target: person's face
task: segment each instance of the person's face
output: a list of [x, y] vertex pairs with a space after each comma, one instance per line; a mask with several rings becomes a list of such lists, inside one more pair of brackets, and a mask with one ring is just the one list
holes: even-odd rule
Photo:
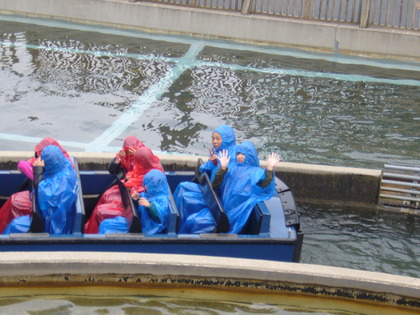
[[215, 131], [212, 135], [212, 144], [215, 150], [219, 149], [222, 144], [222, 138], [220, 134], [216, 132]]
[[237, 160], [239, 163], [243, 163], [245, 161], [246, 155], [242, 153], [238, 153], [236, 156]]

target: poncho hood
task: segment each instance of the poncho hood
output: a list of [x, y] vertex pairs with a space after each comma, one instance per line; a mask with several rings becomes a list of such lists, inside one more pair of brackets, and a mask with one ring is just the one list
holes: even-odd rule
[[49, 145], [42, 150], [41, 157], [43, 161], [44, 159], [45, 165], [45, 170], [43, 176], [44, 178], [48, 178], [65, 169], [71, 166], [70, 162], [66, 158], [59, 147], [53, 145]]
[[216, 152], [220, 152], [222, 150], [226, 150], [231, 151], [236, 145], [236, 136], [235, 136], [233, 128], [227, 125], [221, 125], [212, 132], [215, 133], [215, 132], [219, 133], [222, 139], [222, 143], [220, 147], [216, 151]]

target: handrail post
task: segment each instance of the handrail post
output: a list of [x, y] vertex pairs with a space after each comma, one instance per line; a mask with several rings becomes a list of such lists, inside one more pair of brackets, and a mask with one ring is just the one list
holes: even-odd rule
[[305, 0], [304, 9], [304, 16], [303, 14], [304, 19], [309, 19], [310, 14], [310, 10], [311, 0]]
[[361, 11], [362, 13], [360, 21], [360, 28], [366, 28], [368, 24], [368, 20], [370, 11], [370, 4], [371, 0], [367, 0], [364, 2], [364, 6], [363, 6]]
[[241, 13], [243, 15], [249, 15], [250, 13], [251, 0], [244, 0], [243, 3]]

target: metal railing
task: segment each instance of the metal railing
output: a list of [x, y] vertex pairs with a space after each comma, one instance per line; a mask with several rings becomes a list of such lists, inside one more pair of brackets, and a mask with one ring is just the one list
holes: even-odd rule
[[386, 164], [384, 167], [390, 171], [383, 171], [381, 183], [380, 199], [385, 200], [396, 200], [400, 201], [401, 205], [412, 208], [420, 208], [420, 167], [415, 167], [399, 166]]
[[310, 20], [314, 20], [355, 24], [363, 28], [367, 27], [371, 25], [416, 30], [420, 30], [420, 0], [142, 0], [146, 2], [156, 2], [160, 3], [225, 11], [236, 11], [246, 15], [253, 14], [266, 15]]

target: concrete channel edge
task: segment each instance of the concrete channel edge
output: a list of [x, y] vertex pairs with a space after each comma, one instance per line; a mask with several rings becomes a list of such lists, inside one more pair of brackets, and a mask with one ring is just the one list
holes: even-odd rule
[[[382, 171], [369, 169], [331, 166], [281, 162], [275, 167], [276, 174], [280, 179], [288, 185], [294, 196], [297, 201], [320, 203], [333, 203], [339, 205], [349, 205], [369, 208], [377, 206], [379, 195]], [[80, 170], [107, 170], [108, 164], [115, 155], [114, 153], [69, 152], [78, 160]], [[158, 155], [165, 170], [168, 171], [191, 171], [195, 170], [198, 158], [207, 159], [207, 157], [201, 156], [179, 155]], [[31, 152], [3, 151], [0, 155], [0, 169], [7, 170], [17, 170], [17, 161], [29, 159], [34, 153]], [[266, 162], [261, 160], [261, 167], [266, 167]]]
[[420, 279], [373, 272], [307, 264], [202, 256], [125, 253], [83, 252], [4, 252], [0, 258], [0, 287], [15, 286], [35, 286], [42, 283], [53, 283], [57, 285], [78, 285], [89, 282], [93, 285], [144, 286], [148, 285], [220, 288], [226, 288], [239, 291], [254, 290], [333, 297], [377, 303], [411, 309], [420, 309]]

